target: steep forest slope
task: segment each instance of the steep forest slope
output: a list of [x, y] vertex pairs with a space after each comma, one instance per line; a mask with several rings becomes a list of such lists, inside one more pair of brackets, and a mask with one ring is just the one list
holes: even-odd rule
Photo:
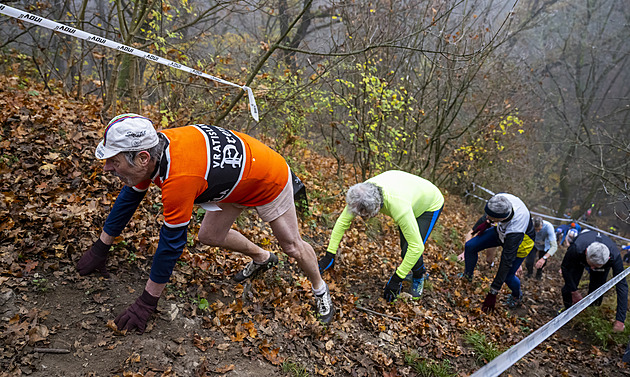
[[[513, 345], [553, 317], [561, 305], [559, 265], [563, 251], [553, 258], [542, 281], [524, 280], [525, 305], [513, 311], [500, 302], [497, 311], [487, 315], [478, 310], [496, 269], [482, 258], [473, 284], [465, 283], [456, 277], [464, 268], [455, 258], [462, 251], [464, 235], [478, 216], [478, 210], [445, 190], [446, 207], [424, 253], [430, 277], [421, 300], [415, 301], [404, 295], [391, 305], [381, 299], [382, 286], [400, 260], [398, 233], [390, 219], [380, 216], [366, 223], [357, 220], [342, 242], [341, 257], [334, 271], [325, 275], [339, 312], [333, 324], [323, 327], [313, 315], [311, 286], [292, 260], [281, 253], [271, 231], [253, 212], [239, 218], [234, 227], [261, 246], [278, 253], [281, 263], [252, 284], [235, 285], [228, 279], [248, 261], [225, 250], [203, 246], [194, 238], [202, 213], [195, 213], [188, 244], [145, 335], [120, 333], [113, 324], [113, 318], [138, 296], [146, 281], [161, 222], [160, 191], [152, 190], [114, 248], [109, 261], [110, 279], [97, 276], [79, 277], [74, 265], [97, 236], [121, 185], [117, 179], [102, 173], [102, 163], [92, 156], [103, 129], [98, 117], [98, 100], [74, 101], [13, 76], [0, 79], [0, 376], [194, 376], [217, 375], [240, 376], [275, 376], [286, 375], [357, 376], [470, 375], [495, 354]], [[621, 358], [629, 332], [612, 339], [606, 332], [615, 296], [611, 292], [602, 307], [575, 319], [507, 371], [511, 376], [599, 376], [630, 375]], [[322, 255], [333, 224], [344, 205], [343, 191], [357, 181], [350, 166], [338, 167], [333, 160], [302, 149], [291, 158], [293, 168], [308, 186], [310, 208], [301, 215], [301, 234]], [[594, 318], [601, 321], [603, 328], [588, 327]], [[508, 297], [505, 290], [499, 297], [503, 301]]]

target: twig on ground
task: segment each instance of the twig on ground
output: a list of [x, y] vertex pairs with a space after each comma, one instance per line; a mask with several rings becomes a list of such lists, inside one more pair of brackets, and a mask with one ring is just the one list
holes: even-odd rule
[[399, 317], [393, 316], [368, 309], [358, 305], [356, 305], [356, 308], [360, 310], [364, 311], [371, 314], [378, 315], [393, 319], [397, 320], [401, 320], [401, 318]]
[[66, 349], [58, 348], [34, 348], [33, 351], [35, 352], [42, 353], [59, 354], [63, 354], [70, 353], [70, 350]]

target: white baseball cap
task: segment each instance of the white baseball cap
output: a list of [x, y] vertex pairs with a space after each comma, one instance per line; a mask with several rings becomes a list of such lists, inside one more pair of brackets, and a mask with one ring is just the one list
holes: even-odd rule
[[140, 151], [149, 149], [157, 145], [159, 141], [157, 133], [153, 126], [152, 122], [148, 118], [135, 114], [128, 113], [116, 116], [108, 124], [104, 132], [103, 140], [100, 142], [95, 151], [95, 156], [99, 159], [107, 159], [121, 152], [136, 151]]

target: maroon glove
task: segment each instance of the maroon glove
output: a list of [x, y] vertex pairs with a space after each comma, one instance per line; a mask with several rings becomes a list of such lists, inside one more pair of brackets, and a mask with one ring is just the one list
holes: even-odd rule
[[495, 309], [496, 300], [497, 294], [492, 292], [488, 293], [482, 305], [481, 310], [486, 313]]
[[83, 276], [87, 275], [96, 270], [100, 271], [103, 277], [109, 278], [109, 274], [106, 267], [107, 256], [111, 246], [103, 243], [99, 238], [92, 246], [80, 259], [77, 265], [77, 269], [80, 275]]
[[488, 220], [486, 215], [483, 215], [477, 222], [473, 227], [472, 232], [473, 235], [480, 235], [486, 230], [491, 227], [492, 224]]
[[135, 328], [139, 334], [143, 334], [146, 328], [146, 324], [150, 316], [156, 309], [159, 297], [154, 297], [145, 290], [144, 290], [142, 294], [135, 302], [126, 309], [126, 311], [118, 315], [114, 322], [117, 326], [119, 330], [131, 330]]
[[572, 304], [577, 304], [583, 298], [580, 292], [578, 291], [573, 291], [575, 292], [571, 292], [572, 300]]

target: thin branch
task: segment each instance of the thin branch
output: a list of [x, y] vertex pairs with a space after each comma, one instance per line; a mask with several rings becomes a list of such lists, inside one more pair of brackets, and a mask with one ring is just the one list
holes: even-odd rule
[[33, 352], [43, 353], [56, 354], [65, 354], [70, 353], [70, 350], [66, 349], [58, 348], [35, 348], [34, 347]]
[[[251, 83], [275, 50], [279, 48], [282, 42], [297, 23], [307, 11], [310, 7], [313, 0], [309, 0], [305, 5], [301, 12], [289, 26], [286, 31], [269, 49], [260, 60], [256, 66], [252, 71], [246, 81], [245, 86], [247, 86]], [[244, 90], [241, 90], [233, 99], [228, 107], [215, 121], [216, 124], [219, 124], [229, 113], [233, 109], [236, 104], [242, 97], [244, 93]]]
[[396, 320], [401, 320], [401, 318], [399, 317], [393, 316], [368, 309], [363, 307], [359, 305], [356, 305], [356, 308], [362, 311], [364, 311], [370, 314], [378, 315], [381, 316]]

